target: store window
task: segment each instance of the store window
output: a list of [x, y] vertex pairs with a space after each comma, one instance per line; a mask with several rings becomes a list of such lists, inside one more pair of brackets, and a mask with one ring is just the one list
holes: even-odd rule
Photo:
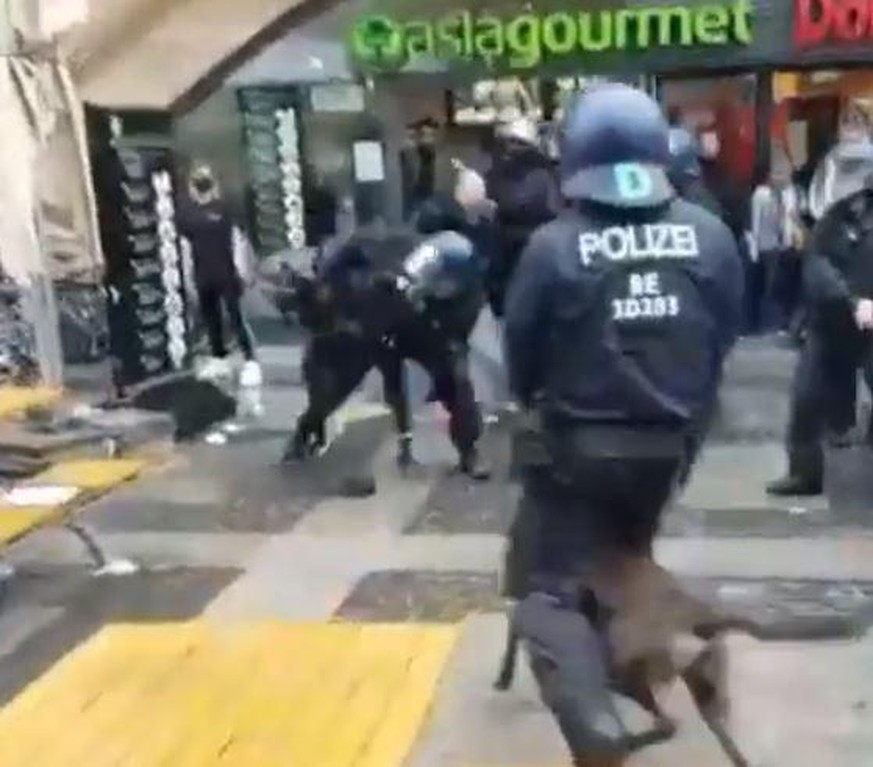
[[524, 80], [517, 78], [507, 78], [500, 80], [484, 80], [452, 90], [452, 123], [458, 126], [487, 125], [508, 121], [524, 116], [537, 120], [543, 118], [543, 108], [539, 82], [535, 80]]
[[837, 140], [841, 123], [852, 123], [869, 133], [871, 109], [873, 105], [873, 69], [839, 70], [829, 69], [805, 72], [780, 72], [775, 74], [773, 83], [774, 107], [771, 134], [774, 143], [785, 147], [801, 180], [808, 184], [818, 164]]

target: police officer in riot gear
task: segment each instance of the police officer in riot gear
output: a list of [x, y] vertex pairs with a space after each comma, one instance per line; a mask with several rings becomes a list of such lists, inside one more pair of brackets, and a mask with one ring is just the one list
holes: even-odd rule
[[873, 143], [864, 131], [854, 131], [850, 128], [822, 162], [814, 177], [810, 191], [811, 205], [821, 216], [813, 231], [804, 262], [804, 296], [808, 315], [807, 332], [795, 372], [787, 439], [788, 475], [767, 487], [770, 494], [794, 496], [815, 495], [822, 493], [824, 473], [823, 442], [827, 433], [836, 445], [842, 443], [856, 422], [856, 389], [858, 368], [862, 370], [869, 387], [873, 382], [873, 361], [870, 331], [873, 327]]
[[716, 198], [707, 188], [704, 182], [700, 162], [700, 150], [697, 140], [687, 129], [680, 127], [670, 128], [669, 138], [670, 144], [671, 163], [668, 169], [668, 177], [675, 190], [681, 198], [701, 206], [723, 221], [724, 211]]
[[734, 239], [725, 225], [705, 210], [677, 198], [666, 172], [671, 163], [668, 127], [656, 103], [636, 88], [612, 84], [592, 88], [567, 109], [561, 137], [561, 187], [571, 209], [533, 234], [506, 298], [506, 347], [511, 387], [529, 423], [537, 423], [542, 450], [522, 468], [523, 496], [510, 534], [506, 565], [507, 595], [521, 600], [513, 615], [514, 629], [526, 648], [545, 703], [552, 709], [576, 765], [619, 765], [628, 749], [606, 689], [608, 647], [598, 627], [580, 611], [587, 568], [612, 552], [648, 557], [659, 520], [687, 461], [687, 440], [716, 397], [724, 359], [736, 338], [741, 321], [742, 273]]
[[441, 402], [450, 414], [450, 435], [459, 455], [459, 470], [477, 480], [490, 476], [477, 448], [483, 427], [467, 365], [467, 337], [484, 303], [481, 273], [473, 243], [460, 232], [446, 230], [424, 236], [411, 230], [392, 229], [375, 222], [363, 228], [338, 249], [325, 257], [314, 280], [300, 287], [301, 295], [308, 295], [305, 324], [311, 325], [314, 331], [303, 364], [310, 402], [297, 424], [286, 450], [286, 460], [304, 457], [323, 441], [324, 421], [360, 385], [368, 371], [375, 366], [383, 373], [386, 399], [394, 412], [400, 437], [398, 460], [403, 467], [411, 464], [411, 422], [404, 381], [403, 360], [413, 360], [423, 367], [433, 381], [433, 398]]

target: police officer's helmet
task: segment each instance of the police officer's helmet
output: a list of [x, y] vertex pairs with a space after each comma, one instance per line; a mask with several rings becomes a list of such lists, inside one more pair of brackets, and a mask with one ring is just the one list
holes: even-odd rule
[[657, 103], [642, 91], [622, 84], [611, 83], [592, 87], [574, 100], [566, 109], [560, 144], [560, 171], [562, 192], [569, 200], [587, 200], [615, 207], [630, 208], [658, 206], [672, 199], [676, 194], [666, 175], [671, 159], [669, 144], [669, 127]]
[[687, 130], [683, 128], [671, 128], [669, 132], [669, 145], [671, 161], [668, 171], [668, 178], [674, 186], [678, 188], [694, 180], [701, 178], [702, 173], [699, 159], [700, 155], [700, 147], [695, 137]]

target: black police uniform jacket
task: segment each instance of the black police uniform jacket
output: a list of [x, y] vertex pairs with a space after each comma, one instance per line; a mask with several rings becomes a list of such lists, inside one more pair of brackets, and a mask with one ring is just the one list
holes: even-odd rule
[[677, 187], [681, 197], [685, 200], [700, 206], [707, 210], [724, 222], [726, 218], [725, 210], [714, 195], [710, 191], [702, 179], [694, 178]]
[[737, 337], [741, 319], [743, 274], [733, 235], [721, 221], [700, 207], [678, 199], [660, 208], [634, 212], [588, 206], [567, 211], [535, 233], [520, 263], [506, 300], [505, 337], [510, 388], [526, 408], [536, 404], [543, 414], [578, 423], [690, 427], [710, 407], [720, 382], [723, 360]]
[[857, 333], [852, 316], [853, 303], [860, 298], [873, 298], [873, 192], [861, 192], [837, 203], [830, 208], [814, 228], [804, 261], [804, 292], [810, 308], [810, 320], [814, 329], [825, 334]]
[[[411, 304], [403, 294], [391, 289], [398, 277], [405, 276], [406, 263], [419, 246], [433, 238], [407, 227], [389, 227], [378, 225], [362, 228], [334, 252], [326, 257], [319, 269], [317, 279], [331, 286], [337, 314], [354, 322], [366, 338], [376, 341], [423, 322], [431, 326], [436, 325], [447, 340], [465, 341], [472, 330], [484, 302], [481, 276], [477, 269], [465, 273], [465, 281], [449, 300], [429, 300], [423, 312]], [[465, 231], [458, 231], [459, 241], [467, 247], [474, 248]], [[442, 253], [437, 257], [444, 258], [452, 254]]]

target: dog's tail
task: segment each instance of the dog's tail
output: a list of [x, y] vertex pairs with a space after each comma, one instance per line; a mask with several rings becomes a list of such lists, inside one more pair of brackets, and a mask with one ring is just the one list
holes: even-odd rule
[[502, 658], [498, 676], [494, 684], [494, 688], [499, 691], [506, 691], [510, 689], [513, 683], [517, 661], [519, 642], [519, 637], [515, 631], [511, 619], [508, 623], [506, 644]]

